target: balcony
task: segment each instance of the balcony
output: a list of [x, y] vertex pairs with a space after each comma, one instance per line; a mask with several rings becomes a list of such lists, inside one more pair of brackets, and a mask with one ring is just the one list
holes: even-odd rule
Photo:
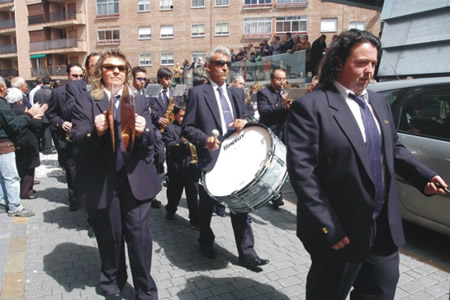
[[30, 51], [41, 51], [58, 49], [73, 48], [77, 48], [78, 44], [77, 43], [77, 39], [71, 38], [73, 39], [46, 40], [48, 41], [34, 42], [30, 43]]
[[5, 54], [16, 53], [17, 51], [17, 45], [13, 44], [9, 45], [4, 45], [0, 46], [0, 54]]
[[28, 17], [28, 21], [29, 25], [60, 22], [65, 21], [75, 20], [77, 19], [77, 15], [76, 11], [57, 11], [47, 14], [37, 15]]
[[262, 0], [260, 1], [245, 1], [243, 8], [244, 9], [268, 9], [272, 8], [273, 4], [271, 3], [263, 3], [266, 1], [262, 1]]
[[309, 6], [308, 5], [308, 1], [304, 0], [277, 0], [276, 7], [277, 8], [297, 8], [301, 7], [301, 8]]
[[19, 74], [18, 75], [18, 70], [14, 69], [2, 69], [4, 70], [0, 70], [0, 76], [4, 78], [6, 78], [10, 76], [18, 76]]
[[35, 67], [31, 69], [31, 76], [35, 77], [38, 76], [46, 76], [44, 75], [53, 76], [62, 76], [66, 75], [66, 65], [62, 65], [60, 66], [56, 66], [38, 67], [40, 68]]
[[10, 3], [15, 1], [13, 0], [0, 0], [0, 4], [6, 3]]
[[0, 31], [1, 29], [14, 28], [15, 26], [15, 19], [7, 19], [5, 20], [0, 20]]

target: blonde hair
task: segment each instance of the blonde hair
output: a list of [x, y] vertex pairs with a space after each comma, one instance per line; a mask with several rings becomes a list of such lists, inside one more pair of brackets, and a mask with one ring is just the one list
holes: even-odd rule
[[91, 96], [96, 100], [102, 100], [104, 96], [104, 92], [105, 86], [103, 80], [103, 72], [102, 67], [103, 63], [107, 58], [111, 57], [115, 57], [123, 60], [127, 67], [125, 80], [124, 84], [126, 84], [132, 80], [131, 66], [127, 60], [124, 54], [117, 48], [113, 48], [111, 49], [106, 49], [102, 51], [98, 60], [94, 68], [94, 70], [90, 79], [90, 83], [92, 88], [91, 91]]

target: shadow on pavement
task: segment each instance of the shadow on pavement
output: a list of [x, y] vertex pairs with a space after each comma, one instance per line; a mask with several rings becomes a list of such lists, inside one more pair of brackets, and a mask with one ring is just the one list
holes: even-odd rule
[[[271, 286], [256, 281], [248, 278], [240, 277], [214, 278], [203, 276], [197, 276], [199, 277], [189, 278], [184, 289], [177, 293], [177, 297], [181, 300], [206, 298], [229, 299], [259, 299], [269, 299], [273, 300], [284, 299], [289, 299], [288, 296], [281, 293]], [[205, 289], [209, 287], [210, 296], [206, 294]], [[203, 291], [197, 291], [201, 289]]]
[[[45, 188], [41, 190], [39, 186], [36, 195], [40, 198], [45, 199], [51, 202], [66, 204], [68, 206], [69, 204], [69, 197], [68, 190], [67, 188], [63, 188], [45, 187]], [[68, 211], [68, 207], [67, 208]]]
[[71, 212], [68, 207], [57, 207], [57, 208], [43, 212], [43, 219], [45, 223], [57, 224], [61, 228], [69, 229], [73, 229], [79, 231], [88, 229], [88, 226], [85, 213], [81, 209], [75, 212]]
[[73, 243], [63, 243], [56, 246], [52, 252], [43, 257], [44, 271], [53, 278], [64, 288], [66, 292], [70, 292], [76, 289], [84, 289], [97, 286], [99, 282], [100, 259], [97, 248], [93, 247], [80, 245]]

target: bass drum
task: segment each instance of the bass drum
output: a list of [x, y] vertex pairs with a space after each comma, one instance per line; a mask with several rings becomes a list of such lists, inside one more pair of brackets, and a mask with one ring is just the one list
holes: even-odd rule
[[285, 145], [267, 128], [261, 124], [249, 124], [239, 133], [235, 132], [222, 142], [220, 152], [216, 164], [212, 170], [204, 174], [202, 179], [205, 190], [213, 198], [229, 207], [232, 212], [251, 212], [263, 206], [278, 195], [287, 178], [286, 155]]

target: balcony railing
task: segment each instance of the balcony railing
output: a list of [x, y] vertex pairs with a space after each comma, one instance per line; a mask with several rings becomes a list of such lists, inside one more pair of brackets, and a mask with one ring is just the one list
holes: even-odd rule
[[233, 78], [238, 75], [243, 76], [246, 82], [263, 81], [270, 81], [270, 72], [276, 68], [283, 68], [286, 72], [287, 79], [296, 80], [302, 80], [305, 76], [305, 50], [292, 53], [262, 57], [262, 60], [254, 62], [248, 61], [250, 60], [234, 62], [231, 67], [230, 74], [232, 79]]
[[15, 19], [8, 19], [6, 20], [1, 20], [0, 23], [0, 29], [13, 28], [15, 27]]
[[17, 45], [13, 44], [9, 45], [4, 45], [0, 46], [0, 54], [4, 54], [15, 53], [17, 52]]
[[47, 75], [52, 76], [62, 76], [66, 75], [66, 66], [64, 65], [60, 65], [62, 66], [55, 66], [41, 67], [37, 68], [35, 67], [31, 69], [32, 76], [43, 76]]
[[276, 6], [278, 8], [285, 8], [300, 7], [304, 7], [308, 6], [308, 1], [306, 0], [293, 0], [289, 1], [277, 1]]
[[52, 13], [44, 14], [40, 15], [30, 16], [28, 18], [29, 25], [58, 22], [70, 20], [75, 20], [76, 18], [76, 11], [57, 11]]
[[18, 76], [18, 70], [14, 69], [2, 69], [4, 70], [0, 70], [0, 76], [2, 76], [4, 78], [11, 76]]
[[71, 39], [67, 39], [51, 40], [39, 42], [36, 42], [30, 43], [30, 51], [37, 51], [48, 50], [57, 49], [72, 48], [76, 48], [77, 46], [77, 39], [73, 38]]

